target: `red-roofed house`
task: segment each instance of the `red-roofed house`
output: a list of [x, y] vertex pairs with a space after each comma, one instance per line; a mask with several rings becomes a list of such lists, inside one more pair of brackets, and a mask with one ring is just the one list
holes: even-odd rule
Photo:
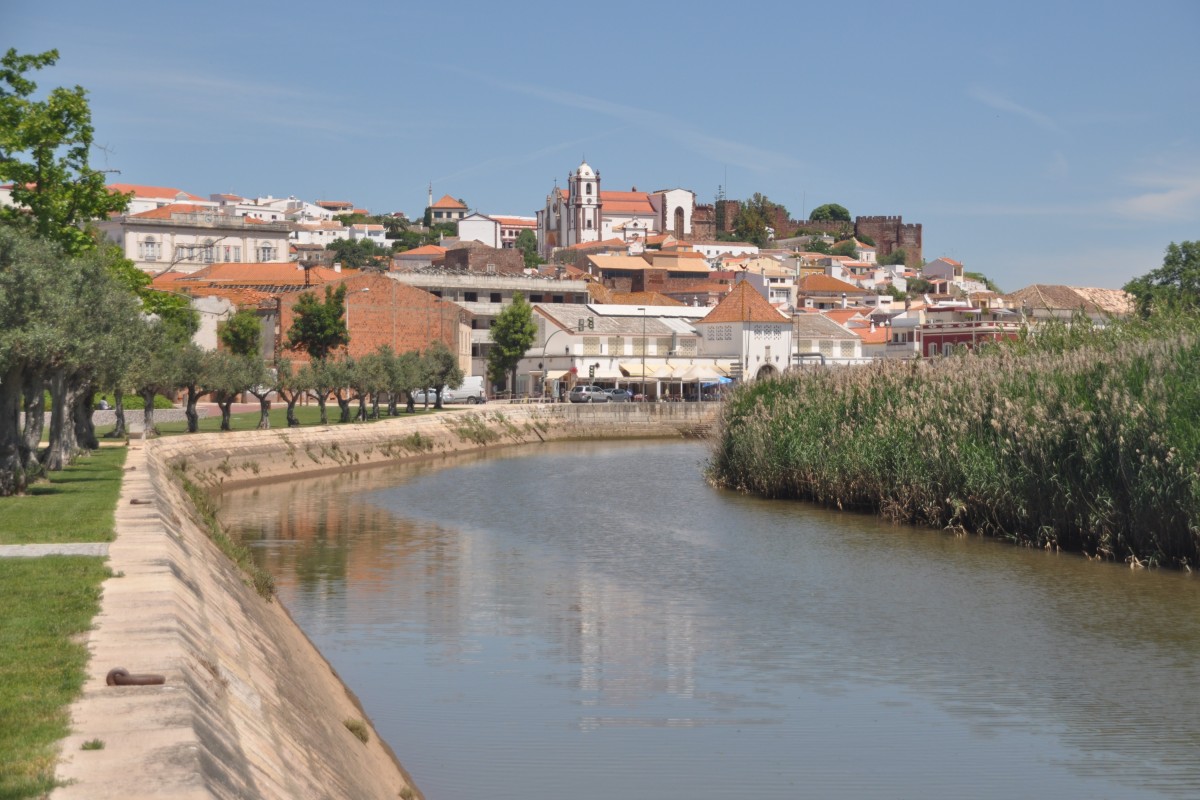
[[792, 322], [777, 310], [747, 281], [739, 281], [724, 299], [702, 319], [693, 324], [702, 337], [704, 356], [732, 357], [740, 368], [740, 379], [753, 380], [778, 375], [790, 366], [792, 350]]
[[172, 269], [182, 272], [193, 272], [207, 265], [219, 262], [286, 262], [290, 259], [289, 226], [286, 222], [271, 222], [219, 213], [210, 203], [178, 203], [155, 208], [138, 213], [119, 215], [97, 223], [97, 227], [112, 241], [122, 247], [125, 257], [133, 261], [138, 268], [151, 273]]
[[444, 223], [457, 223], [467, 215], [468, 208], [464, 203], [447, 194], [434, 203], [432, 199], [432, 190], [430, 189], [428, 206], [431, 213], [431, 220], [433, 224]]
[[107, 188], [114, 193], [132, 194], [125, 213], [131, 215], [178, 203], [186, 203], [209, 207], [219, 205], [214, 201], [207, 201], [196, 195], [171, 187], [154, 186], [122, 183], [111, 183]]

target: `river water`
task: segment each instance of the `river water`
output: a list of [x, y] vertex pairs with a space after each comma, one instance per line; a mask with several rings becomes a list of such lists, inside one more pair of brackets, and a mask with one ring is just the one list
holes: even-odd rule
[[226, 493], [221, 499], [221, 519], [244, 535], [276, 580], [280, 598], [354, 692], [430, 800], [613, 798], [1123, 798], [1200, 796], [1200, 583], [1190, 574], [1144, 571], [941, 532], [893, 526], [875, 518], [713, 490], [702, 481], [705, 444], [626, 442], [555, 444], [432, 463], [368, 470]]

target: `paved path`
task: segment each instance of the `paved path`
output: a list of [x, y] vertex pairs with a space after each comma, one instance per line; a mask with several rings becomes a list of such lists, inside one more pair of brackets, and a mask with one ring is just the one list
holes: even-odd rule
[[0, 545], [0, 558], [35, 557], [50, 555], [74, 555], [108, 557], [109, 543], [60, 543], [58, 544], [32, 544]]

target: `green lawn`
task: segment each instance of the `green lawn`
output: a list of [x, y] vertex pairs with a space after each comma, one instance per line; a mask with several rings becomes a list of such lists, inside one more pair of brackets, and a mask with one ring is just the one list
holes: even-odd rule
[[[83, 683], [88, 653], [77, 637], [88, 630], [99, 608], [100, 584], [110, 573], [101, 557], [49, 556], [37, 558], [0, 558], [0, 686], [0, 800], [41, 797], [52, 788], [58, 743], [69, 731], [68, 707]], [[27, 496], [0, 498], [0, 544], [110, 541], [113, 535], [115, 510], [127, 450], [123, 447], [105, 447], [42, 482], [33, 484]]]
[[49, 481], [34, 483], [26, 496], [0, 498], [0, 544], [13, 544], [112, 541], [114, 512], [122, 478], [126, 451], [125, 447], [104, 447], [89, 456], [82, 457], [64, 471], [51, 473]]
[[[251, 412], [236, 413], [231, 415], [231, 426], [234, 431], [252, 430], [257, 428], [260, 413], [256, 410]], [[318, 407], [314, 404], [307, 406], [297, 406], [295, 414], [302, 427], [310, 427], [319, 425], [320, 416]], [[156, 425], [161, 435], [174, 435], [187, 433], [187, 425], [185, 420], [177, 421], [156, 421]], [[272, 429], [287, 429], [286, 406], [277, 403], [272, 406], [269, 416]], [[220, 432], [220, 419], [219, 415], [201, 418], [199, 422], [199, 432]], [[340, 410], [334, 402], [327, 407], [327, 416], [331, 425], [338, 425]], [[397, 418], [415, 417], [434, 411], [431, 405], [428, 412], [418, 405], [413, 415], [406, 414], [402, 404]], [[136, 421], [140, 424], [142, 411], [132, 413], [126, 412], [127, 424]], [[112, 426], [97, 427], [97, 435], [102, 437], [112, 430]], [[379, 420], [367, 420], [368, 424], [376, 421], [390, 419], [386, 414], [386, 408], [381, 406]], [[357, 408], [356, 403], [352, 408], [352, 414]], [[345, 424], [363, 424], [351, 421]]]
[[74, 638], [90, 628], [93, 617], [99, 611], [100, 584], [110, 574], [102, 558], [48, 555], [40, 558], [0, 559], [0, 688], [0, 800], [40, 797], [53, 787], [58, 741], [69, 733], [68, 706], [83, 685], [88, 654], [85, 646]]

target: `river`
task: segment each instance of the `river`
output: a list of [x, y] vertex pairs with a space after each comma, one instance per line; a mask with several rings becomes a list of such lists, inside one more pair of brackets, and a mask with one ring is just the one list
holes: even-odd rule
[[943, 532], [893, 526], [877, 518], [714, 490], [703, 482], [704, 443], [595, 441], [503, 450], [484, 456], [370, 470], [228, 492], [220, 498], [222, 521], [246, 537], [259, 561], [275, 575], [280, 599], [349, 685], [429, 800], [645, 798], [1131, 798], [1200, 797], [1200, 583], [1188, 573], [1145, 571]]

